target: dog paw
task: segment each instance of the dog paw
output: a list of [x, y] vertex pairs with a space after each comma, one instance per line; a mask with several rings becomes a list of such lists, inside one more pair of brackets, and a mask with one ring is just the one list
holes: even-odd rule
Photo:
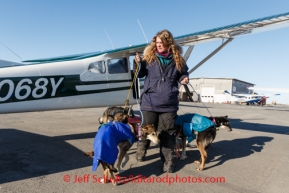
[[84, 152], [84, 155], [93, 157], [94, 155], [94, 151], [90, 151], [92, 152]]
[[195, 160], [194, 163], [199, 164], [200, 164], [200, 161], [199, 160]]
[[116, 186], [117, 185], [118, 185], [116, 181], [114, 180], [112, 180], [112, 184]]
[[101, 178], [100, 180], [101, 184], [102, 182], [103, 184], [108, 182], [108, 180], [104, 178]]
[[203, 171], [203, 168], [199, 167], [200, 168], [196, 168], [196, 170], [201, 171]]

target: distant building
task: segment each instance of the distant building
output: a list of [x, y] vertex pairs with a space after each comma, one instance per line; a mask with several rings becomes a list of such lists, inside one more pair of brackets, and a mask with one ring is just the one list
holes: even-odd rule
[[[250, 87], [254, 86], [254, 84], [240, 80], [232, 78], [191, 78], [189, 83], [193, 86], [193, 90], [190, 85], [189, 87], [188, 85], [190, 91], [193, 95], [193, 100], [196, 101], [210, 102], [221, 103], [226, 102], [226, 97], [224, 93], [224, 89], [228, 91], [232, 94], [252, 94], [252, 90], [249, 90], [248, 87]], [[179, 92], [180, 90], [180, 100], [184, 101], [188, 100], [187, 97], [188, 97], [184, 88], [181, 86]]]

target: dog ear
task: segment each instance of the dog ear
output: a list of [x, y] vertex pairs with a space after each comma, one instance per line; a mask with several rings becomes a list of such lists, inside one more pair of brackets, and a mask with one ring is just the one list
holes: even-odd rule
[[227, 114], [226, 116], [223, 117], [228, 118]]
[[142, 132], [147, 133], [148, 131], [148, 126], [146, 125], [142, 125], [141, 128]]
[[156, 130], [156, 128], [154, 124], [152, 124], [150, 125], [153, 130]]
[[143, 130], [148, 130], [148, 126], [146, 125], [142, 125], [141, 128]]

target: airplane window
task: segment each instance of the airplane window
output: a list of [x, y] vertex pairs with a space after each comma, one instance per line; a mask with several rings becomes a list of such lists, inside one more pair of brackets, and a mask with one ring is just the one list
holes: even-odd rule
[[98, 61], [96, 62], [90, 63], [88, 67], [88, 71], [94, 73], [100, 73], [104, 74], [106, 72], [105, 63], [104, 61]]
[[117, 59], [114, 59], [108, 60], [108, 72], [111, 74], [123, 73], [127, 73], [128, 71], [128, 69], [127, 58], [121, 58]]

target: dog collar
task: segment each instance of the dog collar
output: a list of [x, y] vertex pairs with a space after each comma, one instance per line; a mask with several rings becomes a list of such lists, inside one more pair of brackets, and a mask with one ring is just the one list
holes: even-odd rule
[[212, 121], [215, 125], [216, 123], [216, 122], [214, 118], [212, 118]]
[[217, 131], [218, 129], [217, 128], [217, 124], [215, 118], [212, 117], [212, 122], [213, 122], [216, 129]]

